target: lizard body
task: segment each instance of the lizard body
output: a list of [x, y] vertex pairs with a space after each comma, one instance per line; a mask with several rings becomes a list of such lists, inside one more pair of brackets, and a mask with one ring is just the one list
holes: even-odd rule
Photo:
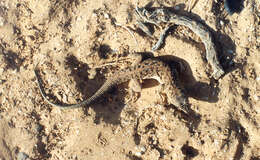
[[178, 107], [184, 111], [187, 104], [187, 98], [183, 92], [183, 89], [179, 86], [178, 82], [178, 78], [172, 76], [172, 70], [167, 64], [160, 60], [152, 58], [145, 60], [135, 66], [131, 66], [118, 72], [111, 76], [107, 78], [105, 82], [92, 96], [81, 102], [77, 104], [64, 104], [62, 105], [51, 102], [47, 97], [45, 93], [42, 85], [40, 81], [40, 77], [36, 69], [35, 73], [40, 91], [41, 94], [45, 101], [49, 104], [56, 107], [67, 108], [77, 108], [88, 105], [92, 104], [93, 102], [107, 91], [113, 86], [131, 80], [136, 80], [140, 81], [142, 79], [156, 79], [163, 87], [164, 91], [168, 98], [168, 103], [172, 104]]

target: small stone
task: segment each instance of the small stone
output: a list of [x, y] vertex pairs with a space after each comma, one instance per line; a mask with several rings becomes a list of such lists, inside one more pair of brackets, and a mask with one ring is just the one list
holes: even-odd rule
[[62, 98], [63, 96], [62, 101], [64, 102], [68, 102], [68, 98], [67, 94], [63, 94]]
[[97, 17], [97, 14], [95, 13], [92, 14], [93, 17]]
[[141, 152], [137, 152], [134, 154], [138, 157], [140, 157], [142, 155]]
[[0, 16], [0, 27], [4, 26], [4, 18]]
[[224, 24], [224, 23], [221, 19], [220, 21], [220, 25], [223, 26]]
[[25, 153], [23, 152], [19, 152], [17, 156], [17, 160], [25, 160], [30, 157]]
[[255, 101], [259, 101], [260, 97], [256, 95], [253, 96]]
[[146, 150], [145, 146], [140, 146], [140, 149], [143, 154], [144, 152], [145, 154]]
[[76, 21], [81, 21], [82, 20], [82, 16], [80, 16], [76, 18]]
[[104, 12], [104, 17], [107, 19], [109, 19], [109, 14], [105, 13]]

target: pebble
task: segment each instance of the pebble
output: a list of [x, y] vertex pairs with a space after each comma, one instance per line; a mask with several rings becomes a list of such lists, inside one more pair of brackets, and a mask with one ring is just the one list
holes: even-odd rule
[[95, 13], [92, 14], [93, 17], [97, 17], [97, 14]]
[[23, 152], [19, 152], [17, 156], [17, 160], [25, 160], [30, 157], [25, 153]]
[[62, 98], [63, 96], [62, 101], [64, 102], [68, 102], [68, 98], [67, 94], [63, 94]]
[[80, 16], [76, 18], [76, 21], [81, 21], [82, 20], [82, 16]]
[[259, 101], [260, 97], [256, 95], [254, 95], [254, 99], [255, 101]]
[[146, 150], [145, 146], [140, 146], [140, 149], [143, 154], [144, 152], [145, 154]]
[[109, 14], [105, 13], [104, 12], [104, 17], [107, 19], [109, 19]]
[[134, 154], [138, 157], [140, 157], [142, 155], [141, 152], [137, 152]]
[[4, 26], [4, 18], [0, 16], [0, 27]]
[[220, 25], [223, 26], [224, 24], [224, 23], [221, 19], [220, 21]]
[[138, 150], [140, 151], [136, 152], [135, 151], [135, 155], [139, 157], [146, 152], [146, 147], [142, 145], [140, 146], [138, 146], [137, 149]]

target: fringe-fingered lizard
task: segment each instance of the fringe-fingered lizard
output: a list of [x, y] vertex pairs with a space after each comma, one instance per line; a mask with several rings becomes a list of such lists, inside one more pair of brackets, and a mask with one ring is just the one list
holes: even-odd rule
[[107, 91], [113, 86], [130, 80], [134, 80], [139, 83], [143, 79], [156, 79], [163, 87], [163, 91], [167, 96], [167, 100], [169, 104], [172, 104], [184, 111], [187, 111], [187, 106], [188, 102], [187, 98], [182, 89], [179, 85], [178, 78], [172, 76], [176, 76], [178, 75], [173, 75], [172, 68], [167, 64], [160, 60], [156, 58], [151, 58], [143, 61], [139, 63], [134, 66], [131, 66], [118, 72], [113, 75], [108, 77], [104, 84], [90, 97], [83, 101], [77, 104], [56, 104], [48, 100], [43, 88], [38, 71], [35, 68], [35, 73], [40, 91], [41, 94], [46, 102], [53, 106], [57, 107], [66, 108], [76, 108], [92, 104], [93, 102]]

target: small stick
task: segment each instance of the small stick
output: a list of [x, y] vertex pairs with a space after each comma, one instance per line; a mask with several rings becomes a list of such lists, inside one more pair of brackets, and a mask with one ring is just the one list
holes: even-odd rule
[[156, 44], [152, 47], [152, 51], [155, 51], [159, 49], [162, 45], [163, 44], [166, 37], [167, 31], [173, 26], [175, 25], [171, 25], [167, 27], [166, 27], [162, 32], [159, 39]]

